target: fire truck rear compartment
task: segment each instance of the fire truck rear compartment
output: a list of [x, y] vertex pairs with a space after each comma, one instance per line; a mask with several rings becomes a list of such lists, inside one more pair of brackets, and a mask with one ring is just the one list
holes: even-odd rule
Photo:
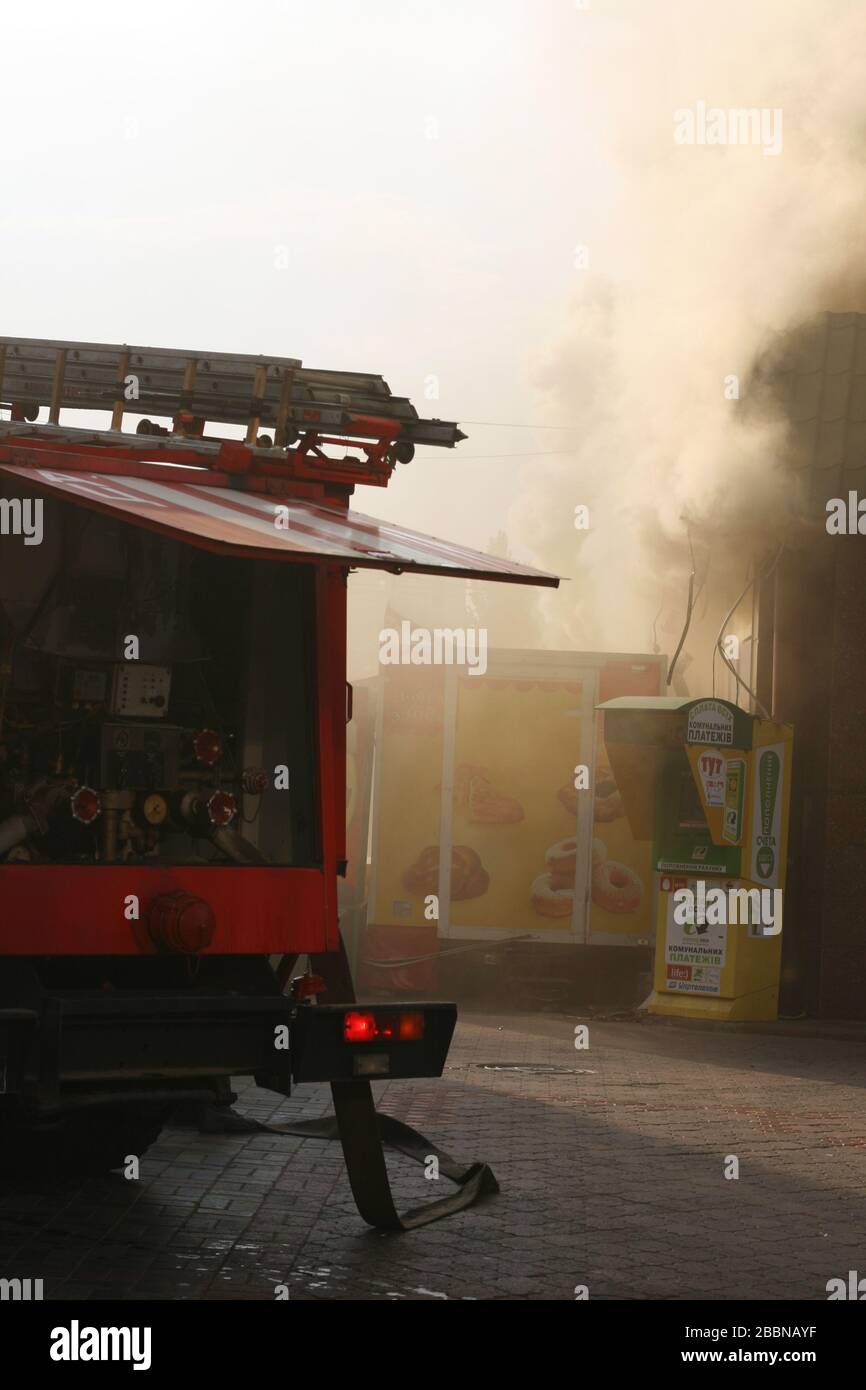
[[44, 543], [26, 553], [0, 552], [0, 649], [0, 859], [9, 864], [242, 864], [311, 865], [321, 862], [315, 807], [314, 647], [313, 574], [311, 568], [220, 556], [52, 499], [47, 500]]

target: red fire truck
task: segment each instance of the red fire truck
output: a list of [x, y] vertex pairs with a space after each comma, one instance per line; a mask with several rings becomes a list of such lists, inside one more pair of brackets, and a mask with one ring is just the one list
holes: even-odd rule
[[[553, 577], [350, 511], [355, 485], [385, 486], [396, 464], [410, 462], [416, 445], [452, 447], [465, 437], [454, 423], [423, 419], [377, 375], [308, 369], [295, 359], [0, 337], [0, 1017], [0, 1165], [9, 1172], [113, 1168], [148, 1147], [177, 1103], [195, 1102], [232, 1119], [230, 1076], [245, 1075], [286, 1096], [295, 1082], [331, 1081], [336, 1119], [303, 1131], [340, 1137], [358, 1206], [367, 1222], [384, 1227], [414, 1226], [466, 1204], [495, 1182], [483, 1163], [463, 1168], [413, 1131], [375, 1112], [370, 1079], [441, 1075], [457, 1014], [451, 1004], [366, 1005], [355, 1000], [338, 927], [337, 879], [345, 870], [345, 727], [353, 706], [345, 668], [347, 578], [356, 567], [555, 585]], [[455, 1194], [401, 1218], [390, 1199], [382, 1141], [415, 1158], [438, 1153]], [[299, 956], [311, 960], [306, 974], [293, 976]]]

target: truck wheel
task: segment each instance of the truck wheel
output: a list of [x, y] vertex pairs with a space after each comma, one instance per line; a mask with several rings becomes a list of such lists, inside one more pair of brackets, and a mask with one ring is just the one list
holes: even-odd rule
[[170, 1106], [113, 1105], [102, 1107], [89, 1107], [50, 1121], [0, 1118], [0, 1172], [3, 1176], [40, 1178], [101, 1173], [123, 1167], [129, 1156], [141, 1157], [149, 1146], [157, 1139], [170, 1113]]

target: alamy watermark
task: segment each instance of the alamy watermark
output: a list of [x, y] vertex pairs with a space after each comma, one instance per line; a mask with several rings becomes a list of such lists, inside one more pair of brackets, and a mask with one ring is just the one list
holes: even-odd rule
[[152, 1357], [152, 1331], [150, 1327], [129, 1326], [113, 1327], [82, 1325], [74, 1318], [69, 1326], [56, 1326], [51, 1332], [50, 1358], [55, 1361], [115, 1361], [131, 1362], [134, 1371], [150, 1369]]
[[831, 535], [866, 535], [866, 497], [861, 499], [856, 491], [850, 490], [846, 499], [840, 498], [830, 498], [826, 504], [827, 518], [825, 524], [826, 532]]
[[488, 634], [486, 628], [448, 629], [412, 628], [411, 622], [403, 620], [399, 630], [390, 627], [379, 632], [379, 661], [381, 665], [449, 665], [468, 666], [468, 675], [484, 675], [487, 669], [487, 644]]
[[764, 155], [776, 156], [782, 152], [782, 108], [726, 108], [708, 107], [706, 102], [698, 100], [693, 108], [679, 108], [674, 111], [674, 140], [677, 145], [762, 146]]
[[0, 1278], [0, 1301], [41, 1301], [43, 1297], [43, 1280], [26, 1278]]
[[831, 1278], [826, 1284], [826, 1289], [828, 1301], [866, 1301], [866, 1278], [861, 1278], [856, 1270], [849, 1270], [847, 1280], [840, 1277]]
[[705, 880], [697, 880], [695, 889], [687, 888], [677, 889], [674, 894], [674, 920], [677, 925], [700, 927], [743, 924], [761, 928], [761, 936], [780, 935], [782, 928], [782, 889], [724, 888], [714, 885], [708, 886]]
[[40, 545], [43, 538], [43, 501], [39, 499], [0, 498], [0, 535], [5, 536], [11, 535], [24, 536], [24, 545]]

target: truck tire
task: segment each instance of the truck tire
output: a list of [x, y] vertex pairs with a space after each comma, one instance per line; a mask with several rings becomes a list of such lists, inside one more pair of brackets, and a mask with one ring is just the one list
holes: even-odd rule
[[141, 1157], [149, 1146], [156, 1141], [171, 1110], [163, 1105], [119, 1105], [97, 1106], [71, 1112], [59, 1119], [35, 1120], [0, 1118], [0, 1174], [5, 1177], [61, 1178], [65, 1175], [82, 1175], [103, 1173], [123, 1167], [130, 1156]]

